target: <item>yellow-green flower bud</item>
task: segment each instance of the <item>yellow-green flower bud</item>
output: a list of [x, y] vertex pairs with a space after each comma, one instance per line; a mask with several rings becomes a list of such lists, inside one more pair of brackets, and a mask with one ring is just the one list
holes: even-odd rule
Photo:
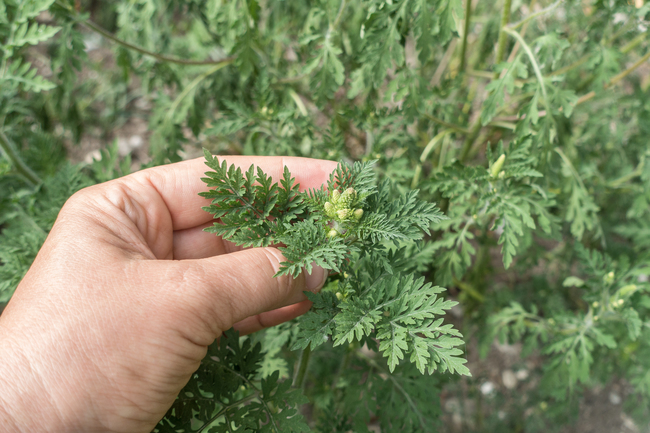
[[338, 202], [341, 196], [340, 190], [336, 189], [331, 193], [331, 201], [333, 205], [336, 205]]
[[344, 220], [350, 217], [351, 211], [350, 209], [341, 209], [336, 212], [337, 215], [340, 220]]
[[338, 232], [334, 229], [333, 229], [329, 231], [327, 236], [330, 238], [333, 238], [337, 236], [338, 234]]
[[335, 212], [334, 207], [330, 202], [326, 202], [324, 205], [324, 208], [327, 215], [331, 218], [333, 218]]
[[354, 210], [354, 218], [358, 221], [362, 218], [363, 214], [363, 209], [359, 209], [361, 208]]
[[335, 295], [338, 300], [342, 300], [343, 298], [343, 296], [341, 292], [336, 292], [336, 294]]
[[352, 203], [356, 197], [356, 191], [352, 188], [348, 188], [342, 193], [340, 197], [339, 202], [340, 207], [346, 208], [350, 207]]
[[497, 178], [502, 168], [506, 158], [506, 154], [502, 154], [494, 163], [490, 169], [490, 174], [492, 178]]

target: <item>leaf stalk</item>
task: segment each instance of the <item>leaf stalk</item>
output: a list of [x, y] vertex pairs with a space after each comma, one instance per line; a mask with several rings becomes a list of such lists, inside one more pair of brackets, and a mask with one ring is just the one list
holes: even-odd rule
[[6, 156], [12, 163], [17, 172], [24, 177], [27, 182], [33, 187], [43, 182], [38, 175], [23, 161], [18, 152], [16, 147], [8, 136], [0, 129], [0, 147]]

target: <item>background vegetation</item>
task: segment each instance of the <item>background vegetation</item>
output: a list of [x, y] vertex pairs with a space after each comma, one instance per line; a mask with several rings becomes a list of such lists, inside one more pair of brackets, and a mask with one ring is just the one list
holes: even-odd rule
[[[436, 373], [422, 376], [407, 362], [389, 376], [385, 360], [353, 344], [348, 347], [325, 345], [313, 353], [303, 389], [310, 402], [302, 408], [307, 424], [319, 431], [360, 431], [367, 427], [391, 431], [555, 431], [643, 431], [650, 415], [650, 203], [650, 70], [648, 36], [650, 5], [641, 0], [576, 0], [556, 1], [363, 0], [277, 1], [251, 0], [122, 0], [110, 2], [75, 0], [0, 0], [0, 301], [6, 302], [29, 266], [66, 198], [86, 185], [115, 178], [141, 168], [199, 156], [201, 147], [220, 154], [296, 155], [350, 161], [378, 159], [377, 174], [392, 181], [399, 192], [420, 188], [420, 197], [437, 203], [449, 219], [434, 224], [432, 234], [410, 258], [426, 280], [448, 288], [448, 295], [460, 302], [446, 317], [464, 332], [471, 379]], [[248, 342], [261, 342], [266, 354], [250, 378], [275, 382], [291, 376], [298, 354], [290, 351], [296, 328], [289, 324], [255, 335]]]

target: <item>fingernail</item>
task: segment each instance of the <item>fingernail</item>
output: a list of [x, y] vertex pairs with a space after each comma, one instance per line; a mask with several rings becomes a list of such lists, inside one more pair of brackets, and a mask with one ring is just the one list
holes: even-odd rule
[[316, 292], [320, 290], [323, 286], [328, 275], [327, 271], [321, 267], [316, 265], [312, 265], [311, 273], [305, 271], [305, 281], [307, 290], [312, 292]]

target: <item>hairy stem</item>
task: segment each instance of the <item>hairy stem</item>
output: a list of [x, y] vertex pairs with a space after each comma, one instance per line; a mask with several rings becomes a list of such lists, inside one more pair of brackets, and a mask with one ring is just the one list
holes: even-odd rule
[[0, 147], [6, 156], [11, 161], [17, 172], [21, 175], [33, 186], [40, 184], [42, 181], [36, 173], [23, 161], [18, 152], [16, 147], [8, 136], [4, 132], [0, 130]]
[[309, 361], [311, 354], [311, 346], [309, 345], [301, 352], [297, 367], [294, 376], [292, 386], [294, 388], [302, 388], [304, 384], [304, 380], [306, 373]]

